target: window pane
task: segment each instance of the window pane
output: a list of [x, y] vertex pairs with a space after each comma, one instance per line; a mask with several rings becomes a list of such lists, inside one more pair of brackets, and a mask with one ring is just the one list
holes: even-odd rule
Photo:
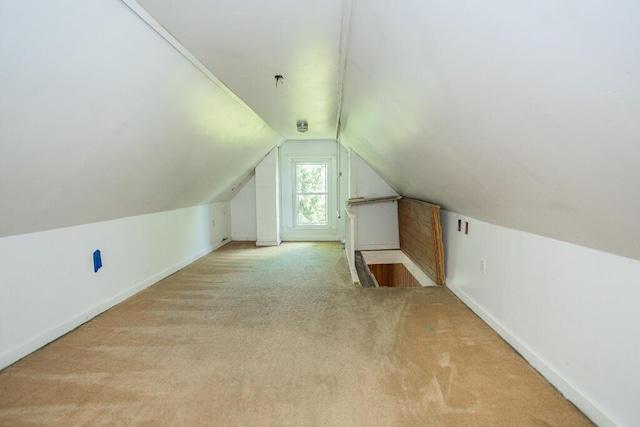
[[302, 225], [327, 225], [327, 212], [326, 195], [297, 195], [297, 224]]
[[326, 171], [326, 164], [296, 163], [296, 193], [323, 193], [327, 192]]

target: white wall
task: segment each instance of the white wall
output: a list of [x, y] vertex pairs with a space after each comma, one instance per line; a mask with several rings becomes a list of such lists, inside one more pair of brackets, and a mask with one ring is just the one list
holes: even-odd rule
[[[336, 199], [338, 166], [337, 162], [338, 154], [335, 140], [328, 141], [288, 141], [281, 145], [280, 149], [282, 194], [281, 213], [282, 237], [285, 240], [340, 240], [345, 238], [345, 215], [341, 213], [341, 218], [337, 218], [337, 197]], [[294, 227], [293, 223], [294, 213], [294, 207], [293, 196], [295, 188], [293, 162], [297, 160], [313, 160], [315, 159], [328, 159], [330, 164], [329, 192], [334, 194], [328, 199], [329, 220], [330, 226], [325, 228]], [[343, 207], [348, 194], [347, 165], [347, 152], [340, 146], [341, 170], [343, 174], [341, 181], [340, 202]]]
[[[0, 238], [0, 296], [0, 368], [7, 366], [130, 296], [174, 272], [221, 245], [224, 238], [231, 237], [229, 202], [195, 207], [15, 236]], [[99, 248], [102, 255], [103, 267], [94, 274], [92, 253]]]
[[252, 176], [231, 201], [231, 227], [232, 231], [231, 235], [233, 240], [238, 241], [257, 241], [256, 208], [256, 187], [255, 176]]
[[[640, 311], [637, 306], [640, 299], [640, 262], [630, 259], [531, 234], [493, 225], [442, 210], [448, 287], [495, 329], [538, 370], [595, 422], [600, 425], [636, 425], [640, 419], [640, 370], [637, 365], [640, 358]], [[463, 220], [463, 232], [456, 232], [458, 218]], [[464, 220], [469, 222], [469, 235], [464, 235]], [[486, 260], [486, 274], [481, 272], [481, 259]]]
[[279, 164], [278, 147], [274, 147], [269, 153], [257, 166], [255, 170], [256, 194], [256, 230], [257, 238], [256, 245], [261, 246], [276, 246], [281, 243], [280, 230], [280, 196], [279, 173]]
[[631, 0], [584, 1], [580, 0], [546, 1], [404, 1], [372, 0], [352, 2], [342, 110], [342, 143], [354, 149], [404, 195], [430, 201], [481, 220], [633, 258], [640, 259], [640, 239], [629, 236], [640, 236], [640, 198], [637, 190], [640, 186], [640, 127], [640, 57], [638, 53], [640, 2]]
[[283, 140], [210, 74], [203, 73], [121, 1], [60, 1], [22, 0], [0, 2], [0, 116], [2, 120], [0, 127], [0, 236], [16, 235], [175, 209], [232, 199], [229, 192], [269, 149]]
[[[367, 205], [353, 206], [352, 210], [356, 217], [356, 250], [372, 250], [399, 249], [399, 239], [397, 202], [386, 202]], [[349, 197], [381, 197], [398, 195], [355, 151], [349, 150]]]

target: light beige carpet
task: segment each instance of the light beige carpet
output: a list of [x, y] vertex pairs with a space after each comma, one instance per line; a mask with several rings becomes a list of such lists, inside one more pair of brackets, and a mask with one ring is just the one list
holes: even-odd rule
[[258, 426], [281, 425], [310, 426], [461, 426], [590, 425], [589, 421], [560, 395], [490, 329], [445, 288], [367, 289], [352, 287], [343, 252], [337, 243], [287, 243], [277, 248], [258, 248], [235, 241], [130, 299], [0, 373], [0, 425], [217, 425]]

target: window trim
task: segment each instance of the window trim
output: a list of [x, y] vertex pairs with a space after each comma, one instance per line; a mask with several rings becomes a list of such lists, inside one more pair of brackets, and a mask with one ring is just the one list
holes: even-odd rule
[[[334, 191], [332, 180], [332, 159], [326, 156], [318, 157], [296, 157], [291, 159], [292, 171], [292, 212], [292, 229], [317, 230], [323, 230], [335, 228], [334, 218], [331, 214], [333, 205], [332, 199], [332, 195]], [[297, 168], [297, 164], [321, 164], [326, 166], [326, 193], [298, 193]], [[298, 195], [316, 195], [326, 195], [326, 224], [298, 224], [298, 210], [297, 201]]]

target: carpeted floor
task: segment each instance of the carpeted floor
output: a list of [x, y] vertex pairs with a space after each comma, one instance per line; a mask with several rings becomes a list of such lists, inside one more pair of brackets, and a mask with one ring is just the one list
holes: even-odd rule
[[123, 303], [0, 373], [0, 425], [217, 425], [258, 426], [278, 425], [327, 426], [498, 426], [567, 426], [590, 425], [589, 421], [445, 288], [367, 289], [352, 287], [343, 251], [338, 243], [286, 243], [277, 248], [256, 248], [251, 244], [233, 242]]

